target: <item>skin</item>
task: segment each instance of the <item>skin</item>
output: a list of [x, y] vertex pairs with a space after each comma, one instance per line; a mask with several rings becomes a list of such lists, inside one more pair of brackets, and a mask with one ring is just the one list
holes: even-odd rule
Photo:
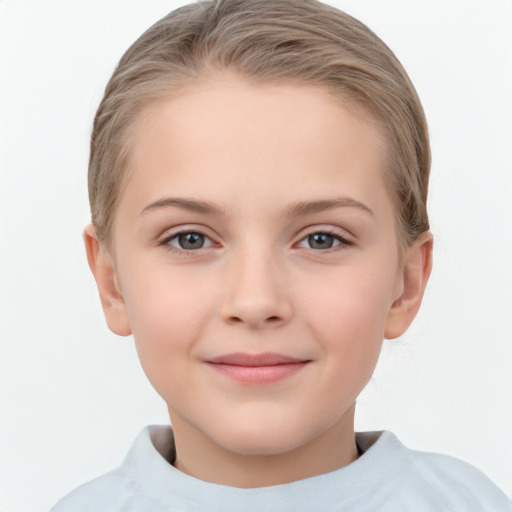
[[[141, 363], [152, 385], [167, 403], [177, 445], [176, 468], [206, 481], [241, 487], [269, 486], [297, 480], [343, 467], [357, 458], [353, 423], [355, 400], [375, 369], [383, 338], [399, 337], [410, 324], [419, 308], [431, 266], [432, 236], [426, 232], [400, 257], [393, 206], [384, 181], [385, 140], [375, 124], [320, 88], [290, 84], [251, 84], [239, 77], [223, 74], [146, 109], [135, 124], [131, 175], [116, 212], [112, 256], [101, 249], [92, 225], [84, 233], [90, 267], [97, 282], [107, 322], [114, 333], [134, 336]], [[213, 358], [234, 353], [254, 354], [276, 353], [300, 360], [299, 370], [274, 382], [246, 382], [231, 378], [211, 363]], [[178, 231], [203, 235], [191, 250], [179, 246], [191, 238], [177, 236]]]

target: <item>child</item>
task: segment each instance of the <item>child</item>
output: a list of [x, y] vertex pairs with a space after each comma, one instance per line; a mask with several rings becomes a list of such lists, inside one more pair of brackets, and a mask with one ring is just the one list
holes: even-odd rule
[[449, 457], [407, 450], [391, 432], [354, 433], [354, 401], [374, 371], [383, 339], [403, 335], [418, 311], [431, 268], [432, 242], [426, 209], [430, 155], [425, 117], [413, 86], [391, 51], [359, 21], [314, 0], [222, 0], [192, 4], [176, 10], [154, 25], [125, 54], [110, 81], [94, 122], [88, 180], [93, 223], [84, 232], [88, 261], [94, 275], [109, 328], [119, 335], [133, 334], [141, 363], [151, 383], [167, 403], [172, 427], [148, 427], [138, 437], [120, 468], [76, 490], [54, 507], [53, 511], [196, 510], [512, 511], [510, 501], [477, 469]]

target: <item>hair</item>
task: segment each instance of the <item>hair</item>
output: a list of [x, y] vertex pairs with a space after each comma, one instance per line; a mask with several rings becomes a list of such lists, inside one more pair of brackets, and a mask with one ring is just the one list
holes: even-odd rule
[[403, 67], [390, 49], [366, 26], [344, 12], [315, 0], [209, 0], [190, 4], [174, 10], [148, 29], [124, 54], [109, 81], [95, 117], [91, 139], [88, 184], [92, 221], [101, 244], [109, 249], [113, 233], [116, 207], [129, 175], [130, 157], [129, 140], [134, 121], [143, 109], [157, 100], [172, 97], [173, 92], [193, 82], [206, 78], [213, 72], [232, 71], [251, 81], [292, 83], [324, 87], [356, 108], [368, 114], [381, 126], [387, 142], [385, 162], [386, 181], [394, 204], [399, 242], [403, 248], [411, 244], [429, 227], [426, 205], [430, 164], [430, 151], [426, 119], [418, 96]]

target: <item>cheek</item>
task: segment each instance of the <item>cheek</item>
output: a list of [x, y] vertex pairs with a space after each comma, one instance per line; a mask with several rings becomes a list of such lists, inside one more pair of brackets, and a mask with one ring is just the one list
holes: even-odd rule
[[305, 310], [314, 311], [316, 316], [323, 319], [316, 324], [327, 330], [347, 338], [355, 339], [353, 335], [365, 335], [372, 338], [378, 333], [383, 332], [384, 326], [392, 301], [394, 284], [391, 270], [366, 268], [361, 271], [349, 269], [336, 273], [328, 280], [329, 286], [309, 294]]
[[145, 271], [143, 280], [132, 276], [130, 289], [123, 290], [128, 315], [140, 361], [149, 378], [157, 388], [160, 379], [169, 377], [170, 369], [175, 372], [191, 354], [204, 329], [206, 319], [205, 310], [210, 308], [211, 296], [203, 286], [199, 289], [189, 281], [177, 275], [153, 275]]
[[353, 382], [357, 382], [370, 376], [378, 359], [384, 335], [387, 318], [392, 301], [393, 283], [390, 277], [392, 273], [377, 266], [375, 270], [365, 266], [364, 272], [353, 269], [347, 272], [339, 272], [327, 281], [329, 286], [310, 295], [304, 304], [303, 317], [309, 319], [307, 326], [321, 345], [326, 355], [332, 356], [332, 365], [338, 365], [347, 374], [354, 374]]

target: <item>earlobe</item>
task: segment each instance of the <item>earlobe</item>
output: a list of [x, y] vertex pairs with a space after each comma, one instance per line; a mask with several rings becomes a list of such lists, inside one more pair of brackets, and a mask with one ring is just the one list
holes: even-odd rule
[[92, 225], [88, 225], [85, 229], [83, 235], [88, 263], [97, 285], [103, 310], [108, 327], [116, 334], [123, 336], [127, 336], [131, 334], [131, 330], [125, 303], [123, 297], [118, 288], [115, 270], [113, 263], [109, 255], [105, 253], [98, 239], [95, 229]]
[[406, 253], [401, 276], [401, 294], [392, 304], [387, 320], [384, 337], [388, 339], [393, 339], [402, 335], [408, 328], [417, 314], [422, 301], [426, 285], [430, 275], [432, 267], [432, 260], [433, 238], [431, 233], [427, 231], [420, 236], [413, 245], [408, 248]]

